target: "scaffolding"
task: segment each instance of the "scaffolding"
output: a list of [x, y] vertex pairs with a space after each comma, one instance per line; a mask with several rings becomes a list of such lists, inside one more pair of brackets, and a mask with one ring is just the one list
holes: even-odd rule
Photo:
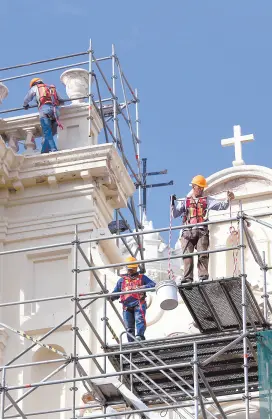
[[[73, 313], [38, 339], [4, 323], [0, 324], [4, 328], [33, 343], [1, 367], [1, 418], [27, 417], [66, 412], [77, 419], [79, 410], [101, 408], [103, 414], [94, 414], [93, 418], [104, 418], [116, 416], [116, 411], [110, 414], [106, 410], [107, 406], [117, 407], [124, 406], [117, 416], [129, 416], [137, 414], [150, 419], [155, 412], [165, 413], [172, 410], [178, 418], [220, 417], [225, 419], [224, 402], [244, 400], [246, 417], [249, 418], [250, 401], [258, 396], [258, 383], [256, 379], [256, 334], [261, 330], [270, 328], [268, 317], [272, 310], [267, 291], [266, 274], [270, 267], [266, 263], [264, 254], [261, 263], [255, 249], [253, 254], [263, 270], [264, 286], [264, 307], [262, 315], [258, 312], [254, 295], [249, 302], [247, 275], [245, 269], [245, 252], [244, 233], [251, 249], [245, 223], [248, 219], [272, 229], [270, 224], [260, 219], [271, 213], [256, 214], [252, 217], [244, 213], [241, 203], [237, 216], [201, 223], [206, 226], [237, 221], [239, 225], [239, 243], [236, 245], [187, 254], [185, 257], [224, 252], [239, 251], [241, 272], [239, 278], [241, 290], [240, 308], [225, 294], [238, 322], [230, 328], [222, 328], [222, 323], [211, 299], [205, 301], [219, 330], [213, 332], [152, 340], [123, 344], [125, 327], [119, 312], [109, 297], [130, 292], [108, 293], [106, 277], [103, 282], [99, 274], [106, 269], [118, 270], [127, 263], [94, 266], [91, 254], [87, 256], [81, 245], [101, 242], [107, 240], [121, 241], [132, 256], [140, 255], [139, 263], [144, 266], [154, 262], [182, 259], [183, 255], [171, 255], [167, 257], [145, 259], [142, 246], [144, 234], [169, 232], [170, 227], [143, 231], [143, 213], [142, 188], [146, 183], [142, 176], [140, 153], [140, 140], [139, 99], [137, 90], [133, 90], [124, 73], [113, 45], [111, 55], [97, 59], [90, 41], [89, 51], [3, 68], [0, 72], [34, 65], [87, 55], [86, 61], [1, 79], [1, 82], [9, 81], [73, 67], [87, 65], [89, 73], [89, 87], [88, 96], [79, 99], [87, 99], [89, 107], [89, 135], [91, 135], [92, 107], [99, 113], [103, 122], [105, 141], [111, 140], [117, 148], [139, 191], [139, 218], [136, 209], [134, 199], [129, 200], [128, 207], [132, 215], [135, 231], [130, 227], [120, 209], [116, 209], [116, 235], [81, 240], [76, 225], [74, 238], [67, 242], [0, 252], [0, 256], [64, 247], [73, 248], [73, 294], [1, 303], [0, 308], [59, 300], [73, 300]], [[72, 402], [70, 407], [46, 410], [46, 400], [44, 411], [26, 412], [22, 410], [21, 402], [40, 387], [71, 384]], [[39, 382], [10, 385], [8, 376], [11, 369], [17, 369], [51, 364], [53, 371]], [[70, 355], [44, 343], [44, 340], [70, 321], [74, 324], [72, 328], [73, 351]], [[38, 345], [58, 355], [58, 359], [26, 363], [14, 363]], [[103, 335], [99, 333], [85, 312], [98, 300], [103, 298]], [[104, 351], [94, 353], [79, 331], [78, 316], [82, 316]], [[80, 273], [91, 272], [99, 287], [101, 292], [80, 293]], [[119, 116], [128, 128], [131, 137], [136, 170], [126, 155], [119, 120]], [[78, 383], [82, 384], [86, 391], [95, 396], [96, 404], [76, 406]], [[116, 335], [107, 317], [109, 304], [124, 329], [120, 336]], [[204, 284], [179, 285], [180, 293], [184, 298], [187, 290], [199, 290], [205, 297]], [[68, 366], [72, 366], [72, 377], [58, 380], [50, 379]], [[90, 375], [82, 366], [82, 360], [90, 360], [98, 371], [97, 375]], [[221, 358], [228, 354], [236, 354], [231, 380], [227, 359]], [[111, 83], [107, 78], [100, 65], [105, 61], [111, 62]], [[220, 357], [227, 366], [220, 374], [226, 381], [218, 379], [221, 365], [212, 365]], [[101, 98], [99, 77], [110, 94], [109, 98]], [[116, 81], [118, 73], [124, 102], [118, 101]], [[127, 241], [130, 237], [137, 242], [137, 250], [134, 254]], [[117, 342], [116, 346], [108, 346], [108, 330]], [[128, 233], [120, 233], [120, 220], [127, 225]], [[111, 390], [112, 399], [107, 393], [106, 387], [115, 384], [115, 393]], [[216, 372], [217, 378], [209, 378], [207, 366], [211, 366], [211, 371]], [[135, 126], [132, 121], [130, 107], [135, 105]], [[0, 112], [0, 114], [19, 111], [23, 108], [14, 108]], [[78, 354], [79, 343], [84, 347], [86, 353]], [[84, 268], [79, 268], [79, 257], [87, 264]], [[223, 279], [235, 286], [237, 279]], [[253, 375], [249, 373], [250, 363], [254, 364]], [[18, 414], [8, 415], [11, 408], [15, 409]], [[108, 372], [108, 361], [115, 368]], [[91, 81], [95, 81], [97, 100]], [[185, 226], [174, 226], [172, 230], [181, 229]], [[15, 391], [20, 391], [20, 397], [14, 397]], [[154, 289], [143, 289], [144, 292], [154, 292]], [[257, 320], [251, 316], [253, 312], [258, 315]], [[207, 283], [217, 284], [217, 279]], [[54, 364], [61, 365], [54, 369]]]
[[[73, 249], [74, 259], [74, 294], [20, 301], [1, 303], [0, 307], [20, 305], [36, 302], [40, 303], [52, 300], [72, 299], [74, 306], [73, 314], [45, 334], [38, 340], [1, 322], [1, 326], [33, 342], [30, 346], [2, 367], [1, 392], [1, 418], [27, 417], [71, 411], [72, 418], [77, 418], [77, 410], [99, 407], [115, 406], [125, 402], [127, 408], [117, 414], [124, 416], [141, 413], [147, 418], [157, 411], [173, 410], [181, 419], [185, 416], [199, 418], [200, 412], [205, 419], [208, 414], [215, 418], [226, 418], [222, 402], [244, 400], [245, 404], [246, 418], [249, 418], [250, 400], [258, 397], [258, 383], [256, 383], [256, 336], [259, 331], [269, 328], [268, 314], [272, 309], [266, 292], [264, 296], [264, 309], [263, 313], [257, 311], [258, 320], [252, 319], [251, 313], [256, 312], [256, 303], [253, 294], [249, 300], [247, 293], [249, 286], [246, 278], [244, 232], [246, 219], [250, 219], [272, 228], [270, 224], [259, 219], [269, 214], [259, 214], [252, 217], [245, 214], [240, 204], [240, 210], [236, 218], [205, 222], [205, 226], [239, 220], [240, 242], [237, 246], [208, 251], [209, 255], [216, 252], [228, 252], [236, 249], [240, 250], [241, 272], [240, 278], [242, 303], [240, 309], [236, 306], [233, 310], [240, 311], [241, 324], [228, 329], [208, 333], [152, 340], [123, 344], [123, 338], [125, 331], [117, 338], [107, 317], [107, 308], [110, 304], [122, 324], [122, 319], [114, 304], [108, 297], [130, 292], [109, 293], [98, 274], [102, 270], [125, 266], [125, 263], [100, 266], [93, 266], [92, 262], [82, 249], [83, 244], [108, 240], [117, 240], [114, 235], [102, 238], [93, 238], [81, 241], [76, 227], [74, 239], [69, 242], [0, 252], [1, 256], [42, 249], [59, 248], [70, 245]], [[54, 410], [24, 413], [18, 404], [39, 387], [72, 383], [72, 406], [64, 409], [58, 408]], [[7, 385], [8, 370], [49, 363], [62, 363], [40, 382], [18, 385]], [[43, 343], [45, 339], [70, 320], [73, 320], [73, 353], [69, 355]], [[117, 399], [107, 399], [103, 393], [103, 386], [96, 381], [117, 377], [121, 379], [125, 387], [146, 406], [140, 409], [134, 406], [129, 398], [116, 395]], [[229, 363], [221, 356], [234, 353], [243, 354], [243, 375], [230, 376], [234, 374], [228, 370], [234, 368], [227, 365], [225, 369], [219, 368], [221, 377], [217, 377], [217, 385], [212, 386], [208, 366], [214, 371], [214, 363], [220, 356], [225, 364]], [[28, 363], [14, 363], [20, 358], [36, 346], [43, 346], [58, 355], [58, 359]], [[81, 314], [103, 348], [102, 352], [93, 354], [90, 348], [78, 330], [78, 314]], [[104, 299], [103, 335], [102, 337], [86, 314], [86, 309], [98, 299]], [[79, 275], [87, 271], [92, 273], [102, 291], [79, 294]], [[77, 382], [81, 382], [88, 391], [97, 397], [97, 404], [76, 406]], [[66, 368], [70, 363], [73, 367], [73, 377], [60, 380], [50, 379], [59, 371]], [[82, 366], [82, 360], [91, 359], [99, 373], [95, 375], [89, 375]], [[207, 284], [218, 285], [218, 279], [206, 282], [180, 285], [180, 292]], [[107, 329], [113, 335], [118, 345], [110, 347], [107, 343]], [[169, 228], [142, 231], [141, 235], [170, 230]], [[94, 418], [112, 417], [117, 413], [105, 413], [95, 415]], [[84, 345], [87, 354], [78, 354], [78, 342]], [[264, 262], [263, 268], [264, 278], [264, 292], [266, 289], [266, 273], [269, 268]], [[210, 300], [216, 321], [220, 325], [219, 315], [214, 309], [211, 295]], [[86, 263], [86, 268], [79, 268], [78, 263], [79, 255]], [[23, 393], [17, 400], [11, 393], [19, 389]], [[153, 258], [139, 261], [146, 264], [163, 259]], [[107, 371], [107, 358], [117, 370]], [[13, 406], [19, 413], [11, 416], [6, 414]], [[223, 279], [235, 289], [235, 279]], [[120, 238], [139, 234], [135, 232], [116, 236]], [[253, 367], [253, 376], [249, 372], [249, 362]], [[236, 362], [241, 368], [241, 357], [237, 358]], [[165, 382], [169, 388], [172, 392], [165, 391]], [[174, 226], [173, 229], [182, 229], [184, 226]], [[200, 255], [202, 251], [186, 255]], [[217, 409], [212, 414], [211, 407]], [[171, 259], [179, 257], [170, 255]], [[222, 388], [225, 376], [226, 382]]]

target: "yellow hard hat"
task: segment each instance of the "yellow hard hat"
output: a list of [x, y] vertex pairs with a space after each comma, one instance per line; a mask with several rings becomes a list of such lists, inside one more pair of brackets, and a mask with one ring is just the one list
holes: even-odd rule
[[191, 185], [196, 185], [202, 188], [206, 188], [207, 186], [207, 182], [204, 176], [200, 175], [198, 175], [194, 177], [191, 182]]
[[33, 78], [30, 82], [30, 86], [31, 88], [34, 84], [35, 83], [39, 81], [42, 83], [42, 80], [39, 78]]
[[131, 257], [126, 258], [126, 260], [125, 261], [131, 264], [127, 264], [127, 267], [130, 268], [138, 268], [138, 264], [136, 263], [132, 264], [132, 262], [136, 262], [137, 261], [135, 257], [129, 256]]

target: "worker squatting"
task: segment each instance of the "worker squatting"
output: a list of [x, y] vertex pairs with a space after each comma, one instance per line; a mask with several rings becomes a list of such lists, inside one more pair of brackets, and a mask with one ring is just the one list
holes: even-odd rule
[[[191, 183], [192, 189], [192, 194], [188, 197], [184, 199], [177, 199], [175, 195], [170, 196], [172, 214], [174, 218], [182, 217], [182, 224], [186, 226], [180, 231], [180, 241], [183, 254], [193, 253], [195, 248], [199, 252], [207, 251], [209, 247], [209, 230], [207, 225], [200, 224], [207, 221], [209, 210], [225, 210], [229, 207], [230, 201], [234, 199], [234, 193], [228, 190], [226, 199], [222, 200], [213, 199], [213, 197], [204, 195], [204, 190], [207, 186], [207, 181], [202, 175], [198, 175], [193, 178]], [[125, 292], [129, 292], [128, 294], [112, 296], [110, 299], [113, 301], [120, 297], [120, 302], [123, 307], [123, 318], [128, 333], [127, 337], [129, 342], [134, 341], [134, 336], [138, 340], [145, 340], [146, 320], [146, 295], [143, 291], [137, 293], [137, 289], [151, 288], [155, 287], [155, 283], [146, 276], [138, 272], [138, 265], [134, 257], [127, 258], [127, 273], [121, 276], [112, 293]], [[208, 270], [209, 254], [201, 253], [198, 257], [198, 277], [200, 281], [207, 280], [209, 277]], [[194, 270], [193, 257], [183, 258], [184, 264], [184, 276], [181, 283], [192, 283]], [[189, 225], [195, 225], [190, 227]]]

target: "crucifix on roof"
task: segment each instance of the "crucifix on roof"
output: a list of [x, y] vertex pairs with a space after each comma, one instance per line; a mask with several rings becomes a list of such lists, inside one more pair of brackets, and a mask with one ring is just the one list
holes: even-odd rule
[[242, 135], [240, 125], [237, 125], [233, 127], [234, 133], [234, 137], [221, 140], [221, 144], [223, 147], [230, 146], [234, 146], [235, 154], [235, 159], [232, 163], [234, 167], [235, 166], [244, 165], [245, 163], [242, 158], [242, 143], [254, 141], [254, 137], [253, 134], [246, 135]]

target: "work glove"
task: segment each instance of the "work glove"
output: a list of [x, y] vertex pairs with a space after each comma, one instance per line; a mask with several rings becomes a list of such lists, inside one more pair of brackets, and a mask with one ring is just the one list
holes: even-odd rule
[[235, 197], [233, 192], [231, 191], [227, 191], [227, 196], [229, 201], [235, 200], [234, 199]]
[[28, 103], [27, 105], [23, 105], [23, 107], [26, 111], [29, 107]]
[[177, 199], [175, 194], [174, 194], [170, 196], [170, 199], [171, 205], [174, 205], [176, 200]]

